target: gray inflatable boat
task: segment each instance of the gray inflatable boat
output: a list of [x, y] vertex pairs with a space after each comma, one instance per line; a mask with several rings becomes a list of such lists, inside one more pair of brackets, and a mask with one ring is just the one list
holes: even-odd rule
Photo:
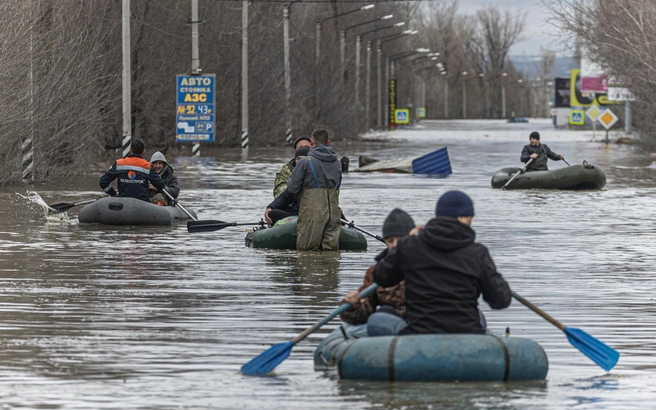
[[[106, 197], [100, 199], [81, 209], [78, 218], [80, 223], [93, 223], [111, 225], [130, 225], [153, 226], [168, 226], [178, 222], [190, 219], [186, 213], [177, 207], [155, 205], [148, 202], [132, 198], [116, 197]], [[196, 218], [196, 213], [188, 209], [186, 210]]]
[[[602, 189], [606, 183], [606, 177], [603, 171], [599, 167], [586, 163], [583, 165], [574, 165], [553, 170], [543, 171], [532, 171], [519, 174], [505, 189], [549, 189], [572, 190], [589, 190]], [[521, 168], [513, 167], [499, 169], [493, 176], [491, 182], [492, 188], [502, 188], [513, 176]]]

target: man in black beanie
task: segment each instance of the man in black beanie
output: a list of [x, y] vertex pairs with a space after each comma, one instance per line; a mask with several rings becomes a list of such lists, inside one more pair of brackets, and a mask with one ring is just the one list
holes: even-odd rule
[[436, 218], [430, 220], [423, 229], [414, 229], [409, 236], [399, 240], [395, 248], [391, 250], [385, 258], [378, 262], [374, 270], [374, 279], [379, 286], [388, 287], [405, 280], [405, 311], [402, 317], [408, 325], [397, 334], [454, 333], [485, 333], [478, 309], [478, 298], [482, 294], [485, 301], [495, 310], [508, 307], [512, 298], [509, 286], [497, 271], [486, 247], [475, 242], [475, 233], [470, 227], [474, 212], [473, 201], [461, 191], [449, 191], [441, 196], [436, 205]]
[[530, 164], [526, 166], [526, 171], [533, 171], [548, 170], [547, 164], [548, 158], [557, 161], [564, 159], [563, 155], [552, 152], [546, 144], [540, 144], [540, 134], [535, 131], [530, 134], [529, 138], [530, 144], [524, 146], [521, 156], [521, 161], [526, 164], [530, 159], [534, 159]]

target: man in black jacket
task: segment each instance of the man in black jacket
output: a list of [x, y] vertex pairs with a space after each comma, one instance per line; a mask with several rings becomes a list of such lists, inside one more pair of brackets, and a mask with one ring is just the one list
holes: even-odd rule
[[472, 200], [461, 191], [448, 191], [437, 201], [436, 218], [430, 220], [423, 230], [419, 227], [412, 231], [410, 236], [401, 239], [385, 258], [377, 264], [374, 273], [375, 282], [384, 287], [390, 287], [405, 279], [406, 287], [405, 300], [406, 308], [403, 318], [408, 326], [400, 330], [399, 334], [449, 333], [485, 333], [479, 317], [477, 301], [481, 293], [486, 302], [494, 309], [507, 308], [512, 300], [509, 286], [497, 271], [486, 247], [474, 242], [476, 233], [469, 227], [474, 213]]
[[550, 159], [556, 161], [564, 159], [563, 155], [552, 152], [548, 146], [540, 143], [540, 134], [535, 131], [531, 133], [529, 138], [530, 144], [524, 146], [521, 156], [521, 161], [526, 164], [530, 158], [534, 160], [526, 167], [526, 171], [548, 170], [547, 161]]

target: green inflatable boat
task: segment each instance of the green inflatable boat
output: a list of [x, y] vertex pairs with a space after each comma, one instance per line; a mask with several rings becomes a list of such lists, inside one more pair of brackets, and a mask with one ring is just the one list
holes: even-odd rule
[[[248, 232], [245, 239], [246, 246], [256, 248], [283, 249], [296, 250], [296, 239], [297, 217], [293, 216], [280, 220], [272, 228], [257, 228], [251, 232]], [[343, 226], [340, 235], [339, 250], [367, 250], [367, 239], [361, 233]]]
[[[546, 171], [537, 171], [523, 172], [513, 179], [506, 189], [549, 189], [572, 190], [598, 190], [603, 188], [606, 183], [606, 177], [603, 171], [598, 167], [584, 162], [584, 165], [574, 165]], [[492, 188], [501, 188], [521, 169], [516, 167], [509, 167], [498, 170], [493, 176], [491, 182]]]

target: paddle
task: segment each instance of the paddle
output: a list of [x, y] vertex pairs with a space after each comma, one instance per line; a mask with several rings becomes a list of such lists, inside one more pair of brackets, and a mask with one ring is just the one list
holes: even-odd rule
[[48, 206], [50, 207], [52, 211], [49, 210], [49, 213], [61, 213], [66, 211], [72, 208], [73, 207], [80, 205], [92, 203], [96, 201], [101, 198], [97, 198], [95, 199], [91, 199], [78, 202], [74, 203], [59, 203], [51, 205]]
[[568, 166], [572, 166], [563, 158], [562, 159]]
[[565, 333], [570, 343], [580, 351], [605, 370], [609, 371], [615, 366], [619, 359], [620, 353], [602, 342], [583, 331], [579, 329], [566, 327], [561, 323], [536, 306], [512, 290], [512, 296], [527, 307], [535, 312], [553, 324]]
[[[241, 367], [241, 373], [247, 375], [266, 375], [272, 371], [283, 361], [288, 357], [294, 345], [296, 344], [328, 322], [351, 307], [351, 303], [344, 303], [320, 321], [297, 336], [289, 342], [280, 343], [273, 346], [256, 357]], [[365, 297], [372, 293], [379, 286], [374, 283], [359, 293], [361, 298]]]
[[256, 223], [243, 223], [227, 222], [215, 220], [195, 220], [193, 221], [188, 221], [187, 224], [188, 232], [192, 233], [197, 232], [204, 232], [220, 230], [229, 227], [233, 226], [254, 225], [259, 225], [263, 227], [266, 223], [262, 220]]
[[375, 238], [384, 243], [384, 239], [378, 235], [373, 234], [367, 231], [356, 226], [355, 226], [353, 222], [349, 222], [344, 219], [340, 219], [340, 220], [344, 226], [345, 225], [352, 229], [359, 231]]
[[525, 166], [517, 171], [503, 187], [501, 188], [502, 190], [506, 188], [519, 174], [524, 172], [526, 171], [526, 167], [533, 161], [533, 158], [531, 158], [525, 165]]
[[179, 208], [186, 214], [194, 221], [195, 221], [199, 220], [195, 217], [180, 204], [177, 199], [173, 198], [171, 194], [164, 189], [160, 190]]

